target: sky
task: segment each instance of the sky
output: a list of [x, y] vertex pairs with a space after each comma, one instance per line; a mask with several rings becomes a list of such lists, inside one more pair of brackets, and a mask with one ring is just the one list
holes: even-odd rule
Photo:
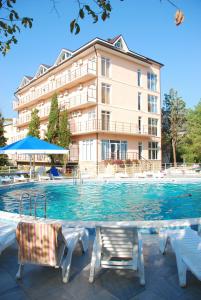
[[[34, 76], [40, 64], [44, 63], [49, 65], [53, 65], [62, 48], [67, 48], [71, 50], [75, 50], [84, 44], [96, 37], [107, 39], [122, 34], [130, 50], [154, 59], [164, 64], [164, 66], [161, 71], [161, 97], [172, 88], [176, 89], [178, 93], [186, 102], [188, 107], [192, 107], [196, 105], [201, 98], [201, 0], [173, 0], [184, 12], [185, 16], [185, 20], [183, 24], [177, 27], [174, 22], [174, 17], [176, 9], [165, 0], [111, 0], [113, 9], [109, 20], [94, 24], [89, 16], [80, 22], [81, 28], [81, 32], [77, 35], [71, 34], [69, 28], [69, 24], [77, 15], [78, 9], [77, 0], [55, 0], [56, 6], [56, 12], [53, 8], [53, 4], [52, 0], [17, 0], [17, 4], [15, 8], [21, 16], [28, 16], [34, 19], [32, 29], [22, 29], [18, 37], [18, 44], [13, 46], [8, 54], [4, 58], [0, 53], [0, 110], [5, 118], [11, 117], [15, 117], [16, 113], [12, 109], [12, 101], [14, 98], [14, 93], [19, 85], [24, 75]], [[92, 3], [92, 0], [82, 0], [82, 2]]]

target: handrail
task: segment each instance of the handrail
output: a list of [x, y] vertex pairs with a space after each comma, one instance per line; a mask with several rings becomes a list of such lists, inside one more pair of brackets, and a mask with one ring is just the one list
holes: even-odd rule
[[23, 201], [25, 200], [29, 200], [29, 215], [32, 216], [32, 199], [34, 199], [34, 217], [36, 220], [37, 216], [37, 202], [39, 199], [43, 199], [44, 201], [44, 217], [46, 220], [47, 214], [47, 201], [46, 194], [42, 194], [34, 193], [23, 192], [20, 197], [19, 206], [19, 213], [20, 217], [22, 217], [23, 207]]

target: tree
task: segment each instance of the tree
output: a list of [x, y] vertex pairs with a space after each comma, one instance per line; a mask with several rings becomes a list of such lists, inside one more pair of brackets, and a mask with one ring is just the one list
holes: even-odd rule
[[1, 12], [0, 19], [0, 52], [4, 55], [9, 51], [12, 44], [16, 44], [17, 42], [16, 34], [20, 32], [20, 25], [23, 27], [27, 28], [27, 27], [31, 28], [32, 26], [33, 19], [28, 17], [20, 17], [18, 13], [14, 8], [15, 4], [16, 4], [16, 0], [0, 0], [0, 14]]
[[[7, 140], [4, 135], [4, 117], [3, 119], [2, 115], [0, 111], [0, 147], [4, 147], [6, 144]], [[7, 156], [5, 155], [1, 155], [0, 160], [0, 166], [2, 166], [6, 164], [7, 162]]]
[[196, 105], [194, 109], [190, 109], [187, 115], [187, 124], [185, 134], [180, 144], [180, 151], [185, 161], [193, 163], [194, 162], [201, 162], [201, 99], [197, 105]]
[[171, 145], [172, 150], [173, 154], [173, 158], [174, 166], [178, 165], [177, 164], [177, 146], [182, 136], [182, 135], [186, 121], [186, 105], [184, 101], [180, 96], [179, 98], [177, 91], [173, 90], [175, 89], [170, 89], [169, 94], [165, 94], [165, 97], [162, 110], [162, 142], [164, 142], [163, 146], [163, 150], [167, 145]]
[[59, 111], [57, 94], [54, 94], [51, 100], [51, 105], [49, 117], [47, 131], [46, 135], [47, 139], [50, 143], [58, 144], [59, 128]]
[[71, 140], [71, 135], [70, 128], [68, 120], [68, 114], [66, 110], [62, 112], [61, 112], [60, 116], [59, 125], [59, 145], [64, 148], [68, 148]]
[[33, 136], [39, 138], [40, 138], [40, 119], [38, 115], [39, 110], [35, 108], [36, 109], [32, 110], [31, 116], [31, 120], [29, 124], [28, 130], [28, 134], [27, 135]]
[[[0, 0], [0, 51], [4, 56], [10, 49], [11, 45], [17, 43], [17, 39], [16, 35], [20, 30], [20, 25], [26, 28], [28, 27], [30, 28], [32, 27], [33, 19], [29, 17], [20, 17], [18, 13], [14, 8], [17, 0]], [[93, 23], [97, 23], [100, 19], [105, 22], [110, 16], [112, 12], [111, 0], [89, 0], [85, 1], [77, 0], [76, 1], [78, 5], [78, 10], [77, 17], [73, 19], [70, 23], [70, 31], [76, 34], [80, 33], [80, 27], [79, 22], [83, 19], [88, 15], [93, 19]], [[182, 11], [177, 6], [174, 2], [174, 0], [165, 0], [170, 4], [176, 9], [175, 22], [177, 26], [184, 22], [184, 15]], [[56, 0], [51, 0], [53, 4], [53, 9], [57, 12], [56, 4]], [[125, 0], [118, 0], [122, 2]]]

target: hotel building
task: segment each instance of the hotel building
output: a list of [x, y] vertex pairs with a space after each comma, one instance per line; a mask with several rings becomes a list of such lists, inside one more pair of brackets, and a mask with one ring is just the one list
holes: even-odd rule
[[[105, 40], [96, 38], [75, 51], [70, 51], [63, 48], [52, 67], [41, 63], [34, 77], [24, 76], [15, 94], [16, 98], [13, 103], [14, 110], [18, 112], [17, 125], [17, 133], [12, 140], [18, 140], [26, 136], [31, 116], [31, 111], [35, 108], [39, 109], [41, 138], [45, 137], [50, 109], [51, 97], [57, 92], [60, 110], [67, 110], [72, 138], [72, 143], [70, 147], [70, 161], [78, 163], [81, 169], [90, 168], [96, 172], [103, 166], [105, 161], [112, 160], [129, 160], [148, 161], [155, 169], [160, 168], [161, 160], [161, 121], [160, 88], [160, 70], [163, 64], [129, 50], [124, 39], [121, 35], [113, 39]], [[45, 158], [37, 158], [41, 161]]]

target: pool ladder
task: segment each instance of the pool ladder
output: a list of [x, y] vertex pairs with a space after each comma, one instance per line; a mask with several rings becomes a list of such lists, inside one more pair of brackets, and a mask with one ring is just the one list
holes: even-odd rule
[[80, 168], [75, 168], [73, 171], [73, 184], [75, 185], [79, 182], [81, 184], [83, 184], [83, 179], [81, 175], [81, 173], [79, 169]]
[[48, 217], [47, 216], [47, 201], [46, 194], [42, 194], [34, 193], [23, 192], [20, 197], [19, 206], [19, 211], [20, 217], [21, 217], [24, 211], [23, 208], [24, 208], [23, 205], [24, 201], [28, 201], [29, 205], [29, 215], [32, 216], [33, 207], [32, 203], [34, 202], [34, 215], [33, 215], [36, 219], [37, 215], [37, 204], [39, 200], [43, 200], [44, 202], [44, 218]]

